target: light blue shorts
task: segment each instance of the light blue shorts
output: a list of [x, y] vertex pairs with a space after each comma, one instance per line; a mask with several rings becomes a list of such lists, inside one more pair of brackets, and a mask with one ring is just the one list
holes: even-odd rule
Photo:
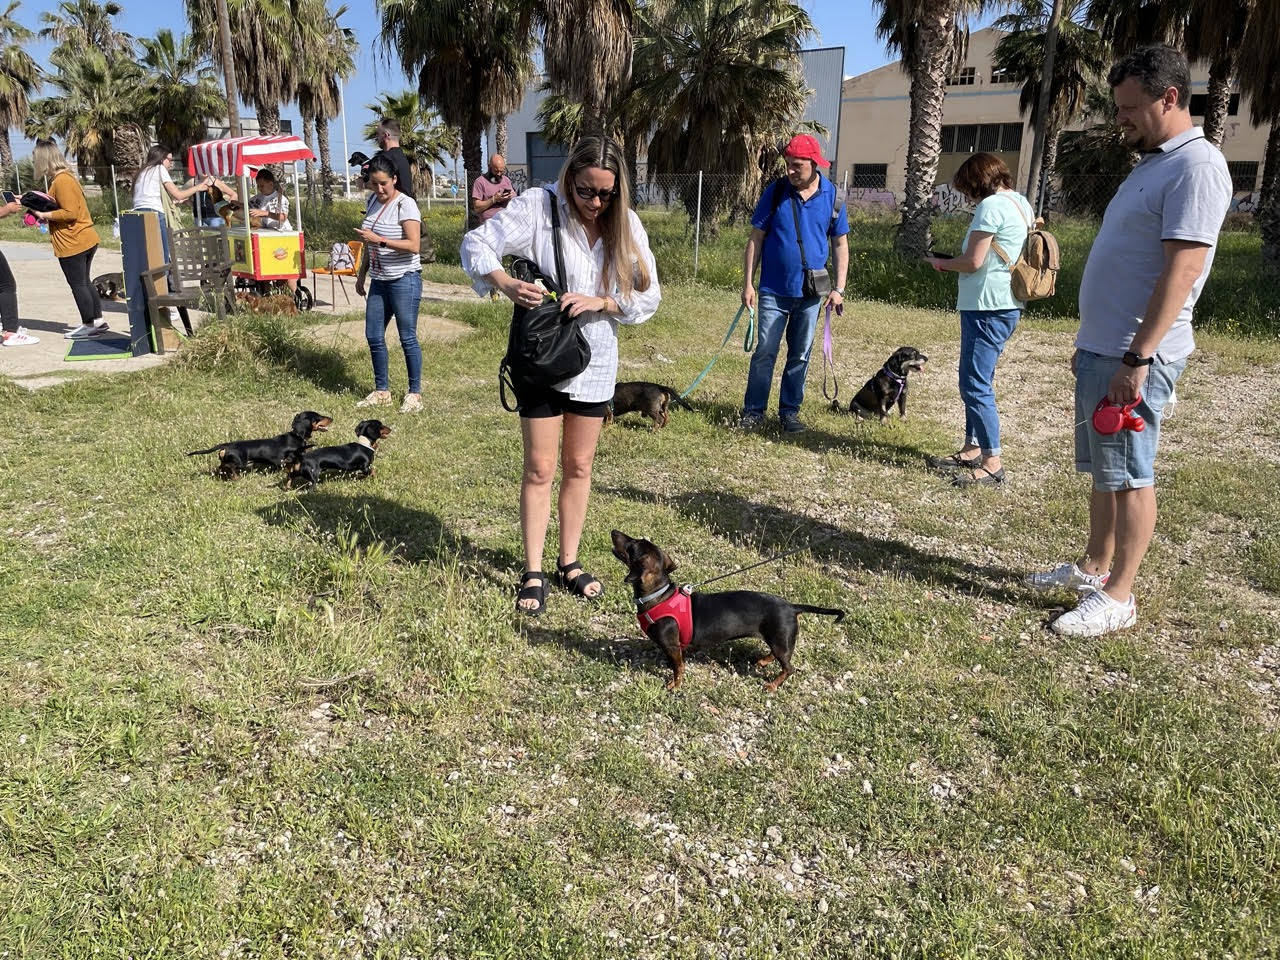
[[1092, 426], [1092, 418], [1099, 401], [1107, 395], [1112, 377], [1123, 365], [1121, 359], [1081, 350], [1077, 353], [1075, 404], [1075, 455], [1077, 471], [1092, 473], [1095, 491], [1110, 492], [1154, 486], [1154, 463], [1157, 451], [1162, 413], [1188, 360], [1152, 364], [1142, 391], [1142, 400], [1132, 412], [1142, 417], [1146, 424], [1144, 431], [1122, 430], [1111, 436], [1100, 435]]

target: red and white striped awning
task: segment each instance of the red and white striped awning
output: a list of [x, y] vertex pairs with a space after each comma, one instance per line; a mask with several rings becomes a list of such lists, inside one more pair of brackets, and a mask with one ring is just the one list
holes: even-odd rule
[[188, 172], [193, 176], [239, 176], [269, 163], [286, 163], [298, 160], [314, 160], [315, 156], [300, 138], [290, 135], [280, 136], [256, 136], [215, 140], [192, 145], [188, 151], [187, 162]]

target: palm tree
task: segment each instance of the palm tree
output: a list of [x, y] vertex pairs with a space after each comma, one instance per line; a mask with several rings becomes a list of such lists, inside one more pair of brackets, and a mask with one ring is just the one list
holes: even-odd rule
[[901, 255], [915, 258], [925, 255], [930, 247], [931, 200], [941, 149], [941, 127], [947, 78], [964, 53], [967, 17], [985, 7], [985, 0], [875, 0], [882, 9], [876, 33], [892, 49], [902, 52], [902, 67], [911, 76], [909, 134], [906, 178], [901, 220], [894, 246]]
[[1237, 67], [1241, 92], [1249, 98], [1251, 106], [1251, 121], [1255, 126], [1270, 123], [1259, 202], [1255, 215], [1262, 233], [1262, 258], [1271, 269], [1280, 269], [1280, 58], [1275, 57], [1280, 45], [1280, 4], [1260, 2], [1252, 11], [1240, 46]]
[[[995, 65], [1022, 83], [1019, 106], [1021, 116], [1030, 115], [1032, 125], [1045, 131], [1045, 151], [1042, 182], [1048, 183], [1053, 174], [1060, 132], [1080, 117], [1085, 110], [1091, 90], [1101, 83], [1110, 62], [1110, 47], [1100, 33], [1079, 21], [1087, 0], [1069, 0], [1058, 26], [1050, 89], [1048, 116], [1038, 117], [1038, 101], [1045, 60], [1046, 32], [1052, 3], [1045, 0], [1021, 0], [1019, 9], [996, 20], [993, 26], [1007, 32], [997, 43], [993, 58]], [[1031, 184], [1028, 193], [1034, 199], [1039, 196], [1039, 184]]]
[[372, 141], [376, 139], [378, 122], [382, 118], [395, 119], [401, 127], [400, 144], [409, 161], [414, 178], [415, 192], [424, 197], [429, 188], [430, 170], [437, 164], [443, 165], [453, 154], [460, 135], [457, 130], [443, 123], [434, 111], [423, 109], [421, 98], [413, 91], [407, 90], [397, 94], [382, 94], [377, 101], [364, 107], [376, 118], [365, 125], [363, 132], [364, 139]]
[[209, 122], [226, 114], [226, 100], [209, 57], [197, 51], [189, 34], [176, 41], [171, 30], [161, 29], [154, 38], [140, 40], [142, 51], [141, 63], [146, 71], [141, 108], [142, 115], [154, 118], [155, 140], [179, 155], [191, 144], [207, 139]]
[[542, 33], [543, 60], [550, 88], [582, 104], [584, 116], [583, 132], [594, 133], [604, 130], [604, 120], [612, 113], [615, 100], [626, 88], [632, 66], [633, 48], [632, 26], [638, 4], [632, 0], [535, 0], [536, 14]]
[[1204, 120], [1204, 132], [1207, 139], [1220, 147], [1224, 136], [1232, 83], [1237, 71], [1237, 61], [1251, 9], [1269, 5], [1258, 0], [1090, 0], [1086, 16], [1111, 38], [1116, 52], [1123, 54], [1144, 43], [1165, 42], [1179, 47], [1192, 62], [1208, 62], [1209, 79]]
[[[339, 20], [348, 10], [343, 6], [330, 13], [322, 0], [311, 0], [303, 15], [312, 19], [317, 42], [306, 44], [303, 50], [297, 99], [303, 122], [304, 137], [310, 147], [312, 128], [316, 134], [321, 167], [321, 186], [323, 202], [327, 207], [332, 201], [333, 176], [329, 150], [328, 122], [339, 114], [341, 99], [341, 83], [355, 71], [354, 57], [357, 41], [353, 31], [340, 25]], [[308, 194], [312, 193], [314, 161], [307, 161]]]
[[25, 130], [29, 137], [61, 137], [81, 168], [93, 168], [98, 183], [109, 183], [109, 166], [119, 160], [117, 139], [122, 131], [129, 131], [139, 143], [143, 142], [143, 132], [137, 118], [142, 95], [142, 69], [131, 59], [105, 56], [96, 49], [87, 49], [74, 61], [64, 61], [65, 65], [47, 79], [53, 90], [52, 95], [31, 103]]
[[41, 81], [43, 72], [23, 47], [35, 36], [31, 31], [17, 22], [14, 15], [19, 5], [18, 0], [12, 0], [0, 15], [0, 182], [6, 182], [13, 162], [9, 132], [11, 128], [21, 126], [27, 119], [30, 97]]
[[[481, 175], [482, 135], [494, 116], [516, 110], [522, 101], [526, 83], [532, 72], [532, 9], [524, 0], [477, 0], [458, 6], [433, 0], [379, 0], [382, 49], [397, 56], [407, 74], [418, 77], [418, 90], [423, 102], [436, 108], [447, 125], [461, 128], [468, 197], [475, 179]], [[473, 210], [469, 215], [470, 226], [479, 222]]]
[[[295, 0], [227, 0], [236, 85], [240, 96], [256, 110], [260, 133], [267, 135], [279, 135], [279, 107], [296, 99], [300, 59], [297, 53], [305, 44], [315, 42], [314, 36], [302, 37], [297, 14], [300, 4]], [[213, 5], [202, 0], [187, 0], [186, 9], [196, 49], [214, 58], [220, 49], [217, 20]]]
[[[766, 144], [795, 129], [803, 113], [807, 97], [799, 57], [802, 42], [813, 33], [813, 23], [803, 8], [789, 0], [697, 0], [644, 6], [637, 13], [637, 40], [632, 90], [619, 111], [620, 125], [628, 129], [628, 144], [650, 132], [647, 174], [651, 178], [703, 169], [716, 173], [702, 188], [702, 216], [713, 232], [724, 217], [758, 195], [761, 171], [757, 159]], [[691, 217], [697, 200], [697, 185], [691, 180], [681, 196]], [[588, 107], [582, 107], [584, 129]]]

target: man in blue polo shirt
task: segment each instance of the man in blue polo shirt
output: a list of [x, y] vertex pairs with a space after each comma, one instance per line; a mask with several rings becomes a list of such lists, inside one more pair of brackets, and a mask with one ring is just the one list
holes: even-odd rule
[[[785, 333], [787, 353], [779, 394], [779, 414], [783, 430], [793, 434], [806, 430], [799, 418], [809, 358], [820, 308], [841, 306], [848, 267], [848, 217], [834, 184], [818, 172], [818, 167], [829, 168], [814, 137], [798, 134], [784, 149], [788, 176], [765, 189], [752, 217], [752, 231], [745, 248], [742, 304], [749, 308], [755, 308], [754, 272], [758, 257], [761, 268], [759, 299], [759, 337], [751, 363], [739, 426], [746, 431], [763, 425], [776, 359]], [[806, 281], [806, 271], [826, 271], [832, 236], [835, 240], [836, 283], [828, 293], [812, 291]]]
[[[1097, 636], [1132, 626], [1137, 621], [1132, 585], [1156, 527], [1155, 461], [1163, 411], [1193, 349], [1192, 310], [1212, 266], [1214, 249], [1232, 196], [1231, 178], [1223, 155], [1192, 123], [1189, 108], [1190, 71], [1186, 57], [1169, 46], [1157, 45], [1141, 48], [1117, 63], [1108, 76], [1125, 142], [1144, 155], [1111, 200], [1087, 261], [1079, 292], [1080, 324], [1071, 367], [1075, 376], [1076, 469], [1093, 475], [1088, 542], [1083, 557], [1027, 578], [1033, 588], [1077, 590], [1084, 598], [1050, 625], [1056, 633], [1075, 636]], [[1144, 430], [1102, 434], [1091, 423], [1101, 400], [1128, 406], [1146, 422]]]

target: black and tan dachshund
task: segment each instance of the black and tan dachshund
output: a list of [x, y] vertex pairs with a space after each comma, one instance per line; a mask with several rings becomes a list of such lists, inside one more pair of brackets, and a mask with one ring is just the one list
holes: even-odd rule
[[879, 372], [869, 379], [855, 396], [849, 406], [849, 412], [859, 417], [878, 416], [882, 424], [892, 408], [897, 405], [900, 419], [905, 418], [908, 389], [907, 379], [910, 373], [922, 371], [929, 358], [914, 347], [904, 346], [894, 351]]
[[125, 281], [122, 273], [107, 273], [93, 279], [92, 283], [101, 298], [110, 300], [125, 299]]
[[356, 441], [352, 443], [319, 447], [298, 453], [287, 466], [286, 486], [310, 487], [315, 485], [325, 471], [357, 473], [365, 477], [371, 476], [373, 472], [373, 461], [378, 441], [390, 435], [392, 429], [378, 420], [367, 420], [359, 422], [355, 429]]
[[188, 456], [218, 453], [219, 465], [213, 472], [224, 479], [233, 479], [242, 471], [251, 467], [262, 467], [270, 469], [280, 469], [310, 446], [310, 441], [313, 431], [325, 431], [332, 423], [332, 418], [313, 411], [303, 411], [294, 417], [289, 431], [274, 437], [254, 440], [232, 441], [203, 450], [191, 451]]
[[776, 660], [782, 671], [764, 687], [772, 693], [793, 673], [792, 658], [798, 633], [798, 613], [833, 616], [838, 624], [844, 617], [844, 610], [796, 604], [770, 594], [753, 591], [732, 591], [717, 593], [694, 593], [682, 600], [683, 591], [669, 579], [677, 564], [667, 553], [648, 540], [632, 538], [618, 530], [611, 531], [614, 555], [629, 569], [624, 581], [633, 585], [640, 626], [665, 654], [674, 672], [666, 688], [674, 691], [683, 680], [685, 651], [693, 644], [700, 646], [742, 637], [760, 636], [768, 646], [771, 653], [756, 662], [759, 667]]
[[609, 425], [617, 417], [630, 412], [639, 412], [653, 421], [653, 429], [661, 429], [667, 425], [669, 418], [669, 407], [673, 403], [691, 411], [692, 407], [672, 388], [651, 382], [633, 381], [617, 383], [610, 408], [605, 418], [605, 426]]

